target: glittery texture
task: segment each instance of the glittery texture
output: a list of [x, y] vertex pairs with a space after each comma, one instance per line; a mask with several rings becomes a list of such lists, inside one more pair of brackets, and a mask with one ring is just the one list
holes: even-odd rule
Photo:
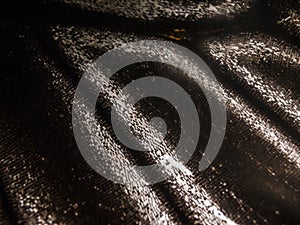
[[[268, 27], [257, 24], [263, 16], [259, 14], [258, 1], [232, 1], [188, 2], [155, 1], [125, 4], [118, 1], [66, 1], [46, 1], [49, 6], [74, 10], [74, 18], [65, 18], [70, 24], [65, 23], [63, 15], [53, 22], [48, 17], [52, 8], [37, 22], [2, 22], [0, 28], [3, 35], [1, 58], [2, 71], [0, 97], [2, 105], [0, 112], [0, 177], [1, 181], [0, 224], [204, 224], [296, 224], [300, 223], [299, 212], [300, 121], [299, 86], [300, 56], [298, 44], [283, 35], [275, 35], [277, 30], [270, 32]], [[123, 43], [141, 39], [159, 39], [175, 41], [190, 48], [202, 57], [211, 68], [221, 83], [227, 109], [228, 122], [224, 143], [218, 156], [211, 166], [204, 172], [198, 172], [198, 164], [207, 143], [210, 125], [209, 110], [204, 96], [192, 77], [166, 65], [148, 62], [128, 67], [118, 72], [112, 80], [103, 80], [104, 91], [99, 95], [97, 110], [98, 129], [89, 132], [99, 132], [99, 141], [110, 147], [110, 152], [119, 165], [133, 163], [142, 165], [155, 162], [159, 157], [171, 151], [178, 140], [178, 118], [167, 103], [153, 100], [139, 102], [131, 116], [139, 114], [134, 125], [148, 133], [145, 121], [151, 116], [164, 116], [168, 125], [168, 133], [164, 147], [145, 154], [134, 153], [117, 141], [109, 121], [111, 97], [133, 79], [150, 75], [159, 75], [170, 78], [182, 86], [192, 97], [200, 114], [201, 128], [200, 143], [191, 161], [169, 179], [161, 183], [145, 187], [132, 187], [115, 184], [99, 175], [89, 167], [80, 154], [73, 137], [71, 121], [71, 108], [75, 88], [87, 65], [108, 50]], [[296, 16], [287, 23], [280, 22], [289, 10], [297, 12], [296, 6], [286, 11], [287, 0], [280, 3], [271, 1], [263, 5], [272, 17], [267, 23], [272, 27], [298, 38]], [[122, 17], [132, 19], [124, 22], [125, 32], [123, 27], [95, 25], [94, 21], [85, 20], [83, 24], [75, 24], [78, 11], [85, 15], [93, 13], [100, 18], [103, 12], [122, 22]], [[187, 27], [171, 27], [155, 30], [134, 23], [140, 20], [158, 24], [165, 20], [185, 22]], [[199, 22], [206, 24], [206, 28], [189, 26]], [[238, 22], [242, 16], [243, 22], [240, 26]], [[179, 39], [173, 36], [182, 33]], [[219, 23], [218, 27], [214, 29], [214, 23]], [[131, 30], [136, 24], [140, 28]], [[258, 17], [253, 21], [253, 13]], [[220, 17], [225, 23], [220, 25]]]
[[118, 1], [116, 0], [92, 1], [68, 0], [55, 1], [53, 2], [64, 4], [70, 6], [77, 7], [84, 10], [100, 12], [130, 18], [149, 20], [173, 19], [187, 21], [196, 21], [200, 19], [223, 17], [229, 18], [240, 14], [248, 12], [255, 1], [238, 1], [234, 0], [218, 1], [214, 0], [209, 2], [205, 1], [193, 1], [189, 0], [184, 2], [180, 1], [176, 2], [166, 0], [150, 1]]
[[298, 38], [299, 41], [300, 35], [300, 5], [299, 1], [291, 1], [287, 0], [277, 1], [270, 0], [269, 6], [270, 5], [274, 11], [273, 12], [274, 17], [273, 19], [277, 26], [281, 29]]

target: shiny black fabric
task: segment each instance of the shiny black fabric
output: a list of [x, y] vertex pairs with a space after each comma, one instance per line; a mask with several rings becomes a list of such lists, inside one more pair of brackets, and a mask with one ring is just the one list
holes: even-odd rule
[[[299, 102], [300, 68], [299, 36], [300, 30], [299, 3], [290, 1], [227, 0], [223, 1], [143, 1], [139, 2], [62, 0], [49, 0], [25, 4], [23, 8], [8, 8], [2, 13], [0, 27], [1, 31], [0, 124], [0, 188], [1, 192], [0, 207], [0, 224], [300, 224], [299, 210], [300, 198], [299, 192], [300, 158], [300, 106]], [[124, 146], [118, 147], [110, 143], [118, 143], [110, 123], [110, 96], [134, 79], [155, 74], [169, 78], [180, 84], [192, 97], [200, 114], [201, 134], [199, 145], [184, 172], [163, 182], [147, 187], [139, 188], [116, 184], [102, 177], [89, 167], [82, 157], [75, 142], [71, 121], [71, 109], [75, 89], [88, 64], [107, 51], [123, 43], [142, 39], [153, 39], [168, 40], [187, 47], [199, 55], [210, 67], [222, 85], [227, 111], [228, 120], [224, 142], [216, 159], [208, 169], [202, 172], [198, 172], [198, 164], [208, 139], [210, 128], [210, 117], [206, 100], [200, 88], [183, 72], [165, 65], [149, 62], [130, 66], [118, 72], [106, 92], [100, 94], [97, 109], [97, 118], [100, 126], [106, 128], [108, 135], [103, 141], [111, 146], [111, 151], [116, 152], [120, 147], [124, 154], [116, 157], [121, 163], [126, 159], [133, 163], [143, 165], [153, 162], [153, 155], [134, 153]], [[149, 99], [140, 102], [137, 108], [146, 117], [161, 116], [166, 119], [169, 133], [166, 138], [170, 146], [176, 145], [178, 138], [178, 117], [170, 105], [163, 101]]]

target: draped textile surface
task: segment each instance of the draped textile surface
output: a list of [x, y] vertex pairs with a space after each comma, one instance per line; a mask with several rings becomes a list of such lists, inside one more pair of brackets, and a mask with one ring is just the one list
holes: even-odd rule
[[[299, 48], [300, 32], [300, 5], [298, 1], [279, 0], [260, 1], [256, 0], [169, 1], [165, 0], [135, 1], [45, 0], [15, 8], [10, 7], [2, 11], [0, 27], [1, 31], [0, 122], [0, 224], [299, 224], [300, 186], [299, 178], [300, 172], [300, 102], [300, 52]], [[184, 171], [160, 183], [142, 187], [132, 187], [114, 183], [97, 174], [84, 160], [76, 144], [72, 129], [72, 102], [77, 84], [88, 65], [105, 52], [124, 43], [144, 39], [167, 40], [189, 48], [201, 57], [211, 69], [221, 84], [227, 110], [227, 125], [225, 139], [217, 157], [210, 167], [202, 172], [198, 171], [198, 164], [207, 143], [210, 130], [210, 115], [206, 100], [200, 88], [183, 72], [165, 65], [151, 62], [136, 64], [118, 72], [105, 91], [99, 94], [99, 101], [97, 105], [97, 119], [99, 126], [107, 131], [102, 141], [114, 152], [126, 152], [122, 155], [116, 154], [115, 160], [143, 165], [152, 162], [151, 154], [134, 153], [119, 143], [114, 134], [110, 121], [110, 96], [134, 79], [151, 75], [157, 75], [169, 78], [179, 84], [192, 96], [200, 115], [201, 131], [199, 144], [192, 158], [185, 167]], [[166, 120], [168, 131], [166, 138], [171, 150], [178, 141], [178, 116], [167, 102], [155, 99], [145, 99], [136, 107], [145, 117], [160, 116]]]

